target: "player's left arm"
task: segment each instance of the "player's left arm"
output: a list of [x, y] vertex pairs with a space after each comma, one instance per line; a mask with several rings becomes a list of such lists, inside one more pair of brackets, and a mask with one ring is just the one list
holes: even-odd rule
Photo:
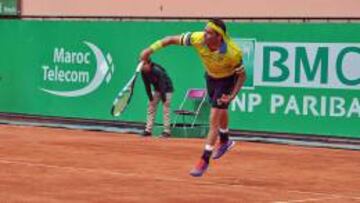
[[241, 89], [246, 79], [246, 74], [244, 66], [242, 62], [235, 68], [236, 80], [234, 87], [230, 95], [229, 96], [229, 101], [232, 101], [236, 96]]
[[240, 90], [244, 83], [246, 79], [246, 75], [244, 66], [241, 61], [235, 68], [236, 79], [235, 84], [230, 94], [223, 94], [220, 99], [219, 98], [220, 103], [230, 103], [236, 96]]

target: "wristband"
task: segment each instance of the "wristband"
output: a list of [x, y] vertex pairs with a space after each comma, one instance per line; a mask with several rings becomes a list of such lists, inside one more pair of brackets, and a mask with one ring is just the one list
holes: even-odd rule
[[163, 46], [162, 47], [162, 42], [159, 40], [150, 45], [150, 49], [154, 52], [162, 48]]

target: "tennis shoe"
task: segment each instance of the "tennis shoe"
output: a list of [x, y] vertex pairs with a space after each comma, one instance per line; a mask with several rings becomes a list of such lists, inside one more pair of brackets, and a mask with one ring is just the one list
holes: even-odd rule
[[205, 161], [205, 160], [201, 158], [200, 160], [190, 172], [190, 175], [195, 177], [199, 177], [203, 175], [206, 171], [209, 165], [209, 163]]
[[212, 158], [214, 159], [218, 159], [220, 158], [235, 145], [235, 141], [231, 140], [229, 140], [225, 143], [221, 143], [215, 151], [215, 152]]

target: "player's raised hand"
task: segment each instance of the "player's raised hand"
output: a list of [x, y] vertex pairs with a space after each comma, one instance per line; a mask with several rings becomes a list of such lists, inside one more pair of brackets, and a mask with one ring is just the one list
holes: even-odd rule
[[145, 62], [149, 61], [149, 58], [153, 51], [151, 49], [147, 48], [143, 50], [140, 55], [140, 59], [141, 61], [145, 61]]

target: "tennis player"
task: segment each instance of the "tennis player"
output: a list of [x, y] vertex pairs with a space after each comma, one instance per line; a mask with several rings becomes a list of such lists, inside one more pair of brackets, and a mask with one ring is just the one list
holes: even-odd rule
[[[160, 100], [162, 101], [163, 107], [163, 123], [164, 129], [161, 137], [167, 138], [170, 137], [170, 104], [173, 91], [173, 87], [172, 82], [170, 78], [164, 69], [160, 65], [153, 62], [148, 59], [143, 65], [141, 73], [142, 73], [142, 77], [147, 95], [148, 95], [149, 100], [147, 112], [147, 121], [145, 129], [142, 136], [151, 136], [157, 108]], [[155, 90], [153, 92], [151, 87]]]
[[[150, 55], [162, 48], [171, 45], [193, 46], [198, 53], [204, 65], [206, 71], [205, 76], [207, 84], [207, 89], [211, 105], [210, 122], [210, 127], [202, 156], [194, 168], [190, 171], [190, 175], [195, 176], [202, 176], [206, 171], [209, 165], [210, 158], [217, 159], [223, 156], [228, 150], [234, 146], [235, 142], [229, 139], [228, 130], [228, 108], [229, 104], [235, 97], [241, 88], [246, 78], [245, 70], [242, 61], [242, 52], [240, 49], [228, 35], [224, 22], [220, 19], [211, 19], [206, 25], [204, 31], [196, 32], [190, 32], [175, 36], [169, 36], [155, 42], [148, 48], [144, 49], [140, 56], [142, 61], [147, 61]], [[219, 136], [220, 138], [219, 144], [216, 148], [213, 157], [212, 155], [215, 147], [216, 141]]]

